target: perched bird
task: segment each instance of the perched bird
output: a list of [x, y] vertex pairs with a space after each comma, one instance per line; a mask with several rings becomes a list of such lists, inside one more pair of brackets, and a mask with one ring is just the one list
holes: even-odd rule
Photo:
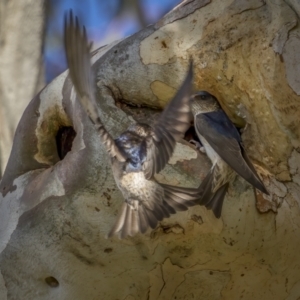
[[194, 124], [196, 132], [205, 150], [213, 165], [210, 171], [203, 181], [200, 186], [201, 199], [198, 204], [205, 205], [208, 209], [212, 209], [216, 217], [220, 219], [224, 198], [230, 182], [234, 179], [237, 173], [256, 188], [266, 194], [269, 194], [247, 155], [242, 142], [239, 132], [222, 109], [216, 98], [206, 91], [199, 91], [191, 97], [191, 109], [194, 116]]
[[195, 200], [199, 198], [199, 189], [176, 187], [158, 183], [153, 179], [153, 175], [161, 171], [165, 166], [172, 154], [177, 141], [181, 138], [189, 127], [192, 116], [189, 103], [192, 92], [193, 72], [191, 63], [185, 80], [177, 93], [161, 114], [156, 125], [152, 126], [140, 123], [132, 125], [117, 138], [113, 139], [104, 126], [98, 114], [95, 95], [95, 88], [96, 84], [90, 61], [90, 46], [88, 42], [85, 29], [81, 29], [77, 18], [73, 19], [72, 11], [65, 17], [64, 34], [64, 41], [70, 76], [79, 99], [88, 116], [95, 125], [101, 140], [110, 156], [113, 175], [117, 185], [124, 197], [124, 202], [116, 222], [107, 237], [120, 233], [121, 238], [134, 235], [139, 232], [144, 233], [148, 227], [155, 228], [158, 222], [179, 211], [186, 210], [189, 206], [196, 205]]

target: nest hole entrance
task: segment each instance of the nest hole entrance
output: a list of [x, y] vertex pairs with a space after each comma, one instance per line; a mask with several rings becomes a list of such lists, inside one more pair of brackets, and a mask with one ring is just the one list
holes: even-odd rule
[[191, 125], [186, 132], [184, 136], [184, 140], [189, 141], [187, 142], [194, 141], [195, 141], [201, 144], [201, 143], [197, 135], [195, 128], [193, 124], [191, 124]]
[[67, 153], [71, 151], [74, 138], [76, 137], [76, 133], [72, 126], [63, 126], [65, 127], [60, 127], [56, 135], [56, 140], [57, 152], [60, 159], [62, 161], [67, 154]]

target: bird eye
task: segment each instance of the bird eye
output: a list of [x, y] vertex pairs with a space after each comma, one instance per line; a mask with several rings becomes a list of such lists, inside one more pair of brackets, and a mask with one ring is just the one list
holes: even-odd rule
[[200, 96], [202, 100], [205, 100], [206, 98], [206, 96], [204, 95], [202, 95]]

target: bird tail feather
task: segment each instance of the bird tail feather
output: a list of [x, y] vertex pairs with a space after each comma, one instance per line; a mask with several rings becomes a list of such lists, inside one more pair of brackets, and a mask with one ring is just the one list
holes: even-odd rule
[[119, 234], [120, 240], [128, 236], [133, 236], [140, 232], [142, 234], [146, 232], [149, 227], [153, 229], [157, 226], [158, 221], [171, 216], [169, 215], [176, 212], [165, 202], [161, 202], [155, 201], [151, 210], [145, 203], [137, 200], [130, 200], [130, 202], [124, 202], [122, 206], [119, 214], [113, 226], [107, 236], [109, 238], [115, 235]]
[[211, 209], [213, 212], [216, 218], [220, 218], [221, 216], [222, 208], [225, 196], [228, 189], [229, 183], [229, 182], [226, 183], [219, 187], [217, 191], [215, 193], [214, 190], [215, 168], [213, 168], [207, 175], [202, 182], [199, 188], [201, 196], [199, 202], [198, 200], [198, 204], [203, 205], [209, 210]]
[[163, 184], [159, 184], [163, 189], [163, 199], [159, 198], [155, 198], [149, 203], [136, 200], [131, 200], [123, 203], [119, 214], [115, 223], [107, 236], [108, 238], [118, 234], [121, 239], [125, 238], [127, 236], [134, 236], [139, 232], [144, 234], [149, 227], [153, 229], [157, 226], [158, 222], [166, 218], [170, 217], [171, 214], [174, 214], [178, 211], [185, 211], [191, 206], [197, 205], [200, 196], [198, 188], [189, 188], [179, 187]]

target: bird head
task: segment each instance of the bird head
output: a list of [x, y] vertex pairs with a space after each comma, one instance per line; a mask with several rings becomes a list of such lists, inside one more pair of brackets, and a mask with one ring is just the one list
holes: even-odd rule
[[149, 125], [144, 123], [136, 123], [131, 125], [130, 125], [127, 130], [127, 131], [135, 134], [141, 137], [145, 137], [149, 135], [151, 133], [152, 129], [153, 128]]
[[214, 111], [220, 109], [220, 106], [216, 98], [212, 95], [206, 91], [198, 91], [198, 92], [192, 95], [191, 98], [191, 106], [193, 114], [200, 113], [205, 113]]

